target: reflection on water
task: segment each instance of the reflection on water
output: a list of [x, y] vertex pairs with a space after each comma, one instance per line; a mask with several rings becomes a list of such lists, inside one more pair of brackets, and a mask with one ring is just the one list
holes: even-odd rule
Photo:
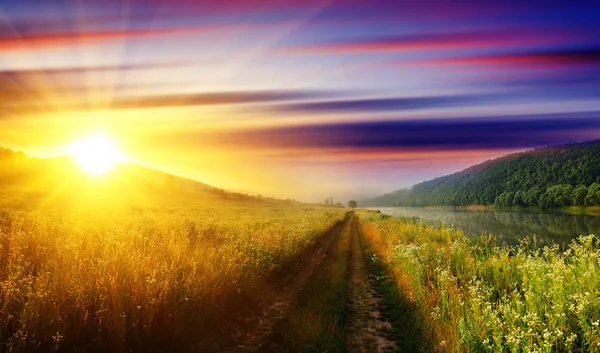
[[559, 213], [519, 211], [495, 211], [491, 210], [481, 211], [459, 210], [432, 209], [405, 207], [397, 208], [380, 208], [382, 213], [399, 217], [417, 217], [424, 222], [432, 224], [441, 222], [449, 225], [453, 225], [462, 230], [469, 235], [486, 235], [491, 234], [500, 238], [510, 244], [517, 244], [521, 238], [531, 235], [535, 235], [546, 244], [557, 243], [561, 245], [566, 245], [573, 239], [581, 235], [595, 234], [600, 236], [600, 217], [585, 215], [575, 215]]

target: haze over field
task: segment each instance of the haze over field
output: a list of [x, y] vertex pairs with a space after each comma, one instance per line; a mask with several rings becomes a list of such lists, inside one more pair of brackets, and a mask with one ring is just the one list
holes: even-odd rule
[[329, 195], [336, 200], [371, 197], [452, 172], [512, 152], [545, 145], [596, 139], [600, 134], [600, 4], [596, 1], [543, 2], [493, 1], [431, 1], [227, 0], [218, 2], [181, 0], [78, 1], [4, 0], [0, 2], [0, 145], [37, 157], [53, 157], [73, 154], [73, 144], [99, 132], [109, 137], [119, 153], [118, 159], [139, 163], [225, 189], [307, 201], [321, 201]]

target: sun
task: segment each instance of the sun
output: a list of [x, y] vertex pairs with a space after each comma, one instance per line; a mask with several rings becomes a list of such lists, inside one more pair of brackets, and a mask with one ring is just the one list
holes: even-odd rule
[[90, 174], [103, 174], [112, 170], [115, 166], [115, 164], [123, 159], [122, 155], [118, 150], [115, 142], [107, 135], [103, 133], [94, 133], [75, 142], [71, 145], [70, 150], [77, 162], [84, 171]]

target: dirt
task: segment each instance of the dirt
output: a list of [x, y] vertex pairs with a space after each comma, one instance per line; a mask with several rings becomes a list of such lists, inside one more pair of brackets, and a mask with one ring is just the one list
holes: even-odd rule
[[322, 261], [333, 244], [338, 233], [342, 230], [345, 223], [349, 221], [348, 217], [344, 222], [326, 234], [317, 245], [316, 249], [312, 250], [309, 256], [293, 265], [286, 273], [271, 289], [271, 294], [253, 314], [242, 319], [243, 325], [233, 334], [237, 346], [224, 350], [231, 352], [254, 352], [267, 349], [270, 338], [274, 335], [280, 325], [286, 318], [295, 305], [302, 290]]
[[347, 344], [349, 352], [394, 352], [397, 348], [397, 343], [389, 337], [392, 330], [390, 322], [385, 319], [382, 314], [382, 303], [381, 294], [377, 291], [375, 279], [368, 273], [363, 254], [358, 237], [358, 221], [353, 218], [351, 238], [350, 281], [351, 299], [350, 301], [351, 313], [350, 325]]
[[397, 343], [391, 338], [392, 326], [382, 313], [382, 298], [377, 288], [375, 279], [369, 274], [358, 236], [359, 221], [356, 217], [352, 216], [322, 237], [318, 243], [294, 265], [274, 284], [270, 285], [269, 291], [259, 308], [240, 320], [243, 324], [234, 332], [232, 340], [236, 345], [221, 351], [232, 352], [246, 352], [271, 351], [271, 341], [295, 307], [304, 288], [333, 245], [336, 238], [348, 222], [352, 222], [350, 244], [351, 251], [349, 260], [350, 286], [349, 318], [347, 341], [347, 352], [392, 352], [397, 350]]

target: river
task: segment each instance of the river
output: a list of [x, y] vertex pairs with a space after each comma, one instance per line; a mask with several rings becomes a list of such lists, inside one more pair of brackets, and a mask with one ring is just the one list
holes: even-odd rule
[[483, 235], [493, 235], [512, 245], [518, 244], [521, 239], [526, 236], [536, 235], [545, 244], [551, 244], [556, 243], [562, 246], [566, 245], [572, 240], [580, 235], [596, 234], [600, 236], [600, 216], [578, 215], [560, 213], [521, 211], [481, 210], [476, 211], [461, 209], [440, 209], [409, 207], [399, 207], [395, 208], [379, 208], [382, 213], [397, 217], [416, 217], [428, 224], [441, 223], [457, 227], [470, 236]]

